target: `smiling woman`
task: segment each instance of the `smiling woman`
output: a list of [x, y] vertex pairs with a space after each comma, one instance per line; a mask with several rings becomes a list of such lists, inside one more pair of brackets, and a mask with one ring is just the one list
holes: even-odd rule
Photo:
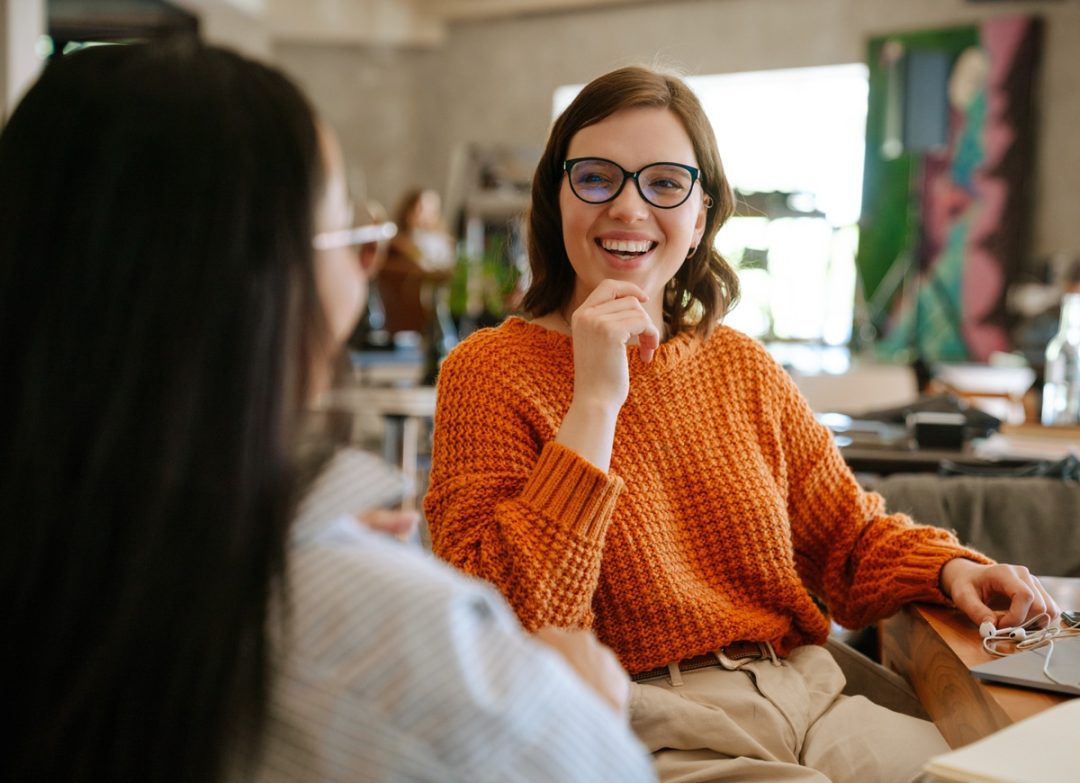
[[1056, 609], [1037, 581], [1021, 569], [994, 565], [946, 532], [885, 511], [880, 498], [864, 492], [789, 377], [758, 343], [720, 322], [739, 291], [734, 273], [712, 244], [717, 231], [732, 213], [732, 198], [708, 119], [687, 84], [667, 74], [633, 66], [605, 74], [586, 86], [555, 122], [533, 180], [529, 256], [534, 279], [524, 301], [531, 319], [514, 318], [468, 337], [445, 361], [439, 379], [430, 489], [424, 502], [435, 551], [456, 566], [498, 585], [526, 624], [595, 628], [633, 678], [631, 717], [664, 780], [908, 781], [945, 742], [931, 724], [843, 694], [844, 675], [824, 646], [832, 621], [861, 628], [913, 601], [955, 601], [976, 622], [991, 612], [979, 597], [999, 593], [1011, 599], [1013, 620]]

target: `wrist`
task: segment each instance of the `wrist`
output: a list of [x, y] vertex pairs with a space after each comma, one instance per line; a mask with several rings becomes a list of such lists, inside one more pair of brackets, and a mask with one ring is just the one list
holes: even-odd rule
[[617, 418], [622, 406], [622, 402], [617, 402], [608, 397], [574, 393], [567, 415], [572, 412], [602, 421], [614, 423]]
[[952, 602], [953, 588], [956, 578], [963, 569], [969, 566], [979, 565], [978, 564], [965, 558], [961, 555], [958, 555], [950, 559], [943, 564], [939, 573], [939, 582], [938, 586], [941, 593]]

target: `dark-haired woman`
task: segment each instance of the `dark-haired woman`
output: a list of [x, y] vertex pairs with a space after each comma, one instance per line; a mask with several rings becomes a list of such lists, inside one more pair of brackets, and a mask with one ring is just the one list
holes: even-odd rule
[[[633, 66], [609, 73], [589, 83], [555, 123], [533, 180], [529, 233], [532, 283], [523, 302], [531, 320], [516, 318], [472, 336], [448, 357], [441, 370], [430, 490], [424, 503], [436, 552], [464, 570], [496, 583], [526, 626], [594, 627], [636, 681], [631, 698], [631, 722], [654, 754], [663, 781], [771, 780], [904, 781], [918, 774], [926, 758], [947, 748], [932, 724], [842, 694], [845, 678], [824, 645], [832, 618], [849, 627], [862, 627], [912, 601], [953, 602], [978, 623], [989, 617], [1012, 625], [1056, 606], [1026, 569], [994, 564], [947, 533], [886, 512], [879, 496], [863, 492], [788, 376], [758, 343], [718, 323], [739, 290], [734, 272], [713, 248], [714, 236], [734, 209], [711, 127], [697, 99], [680, 79]], [[997, 593], [1011, 601], [1008, 611], [994, 612], [984, 602]]]
[[[0, 741], [0, 779], [88, 781], [337, 780], [545, 780], [651, 779], [648, 757], [604, 698], [618, 690], [588, 691], [560, 656], [528, 639], [496, 593], [357, 525], [353, 514], [386, 499], [364, 460], [346, 451], [323, 460], [314, 483], [302, 479], [317, 467], [299, 455], [304, 409], [329, 383], [332, 359], [357, 319], [367, 284], [353, 244], [368, 237], [353, 230], [338, 148], [296, 89], [279, 73], [224, 51], [184, 42], [153, 47], [99, 47], [52, 63], [0, 133], [0, 475], [0, 589], [3, 595], [5, 676], [0, 699], [11, 720]], [[603, 672], [605, 651], [580, 638], [556, 646]]]

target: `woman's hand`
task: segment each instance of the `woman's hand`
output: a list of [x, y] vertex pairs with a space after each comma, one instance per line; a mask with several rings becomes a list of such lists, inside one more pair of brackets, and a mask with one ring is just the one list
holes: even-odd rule
[[629, 699], [630, 679], [610, 649], [600, 643], [591, 631], [565, 629], [548, 626], [536, 631], [534, 638], [560, 654], [582, 680], [619, 713], [625, 715]]
[[418, 511], [410, 510], [374, 509], [356, 515], [359, 522], [373, 530], [389, 535], [403, 541], [409, 540], [414, 534], [419, 524], [420, 516]]
[[572, 401], [555, 441], [578, 453], [604, 472], [609, 468], [617, 416], [629, 393], [629, 371], [625, 347], [632, 339], [637, 338], [642, 361], [649, 362], [660, 343], [660, 333], [643, 306], [649, 297], [637, 286], [627, 282], [604, 279], [575, 311], [570, 321], [574, 354], [574, 391]]
[[660, 332], [642, 305], [649, 300], [645, 292], [633, 283], [610, 280], [603, 280], [573, 313], [570, 322], [573, 337], [575, 370], [574, 399], [614, 406], [616, 412], [625, 401], [629, 390], [629, 376], [625, 347], [636, 337], [642, 362], [650, 361], [660, 342]]
[[[1025, 567], [1005, 564], [986, 565], [962, 558], [954, 558], [944, 565], [940, 577], [942, 589], [955, 605], [977, 625], [989, 621], [997, 628], [1017, 626], [1044, 612], [1052, 619], [1059, 615], [1060, 609], [1041, 584]], [[990, 607], [996, 597], [999, 603], [1009, 602], [1008, 608], [995, 610]]]

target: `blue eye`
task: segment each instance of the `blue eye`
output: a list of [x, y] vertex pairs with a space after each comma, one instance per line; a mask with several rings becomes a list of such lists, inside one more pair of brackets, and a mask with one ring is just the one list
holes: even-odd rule
[[682, 190], [684, 187], [683, 183], [669, 179], [657, 179], [649, 183], [649, 187], [658, 189], [677, 190]]
[[604, 185], [610, 183], [610, 179], [602, 176], [596, 173], [586, 173], [579, 178], [578, 183], [585, 185]]

